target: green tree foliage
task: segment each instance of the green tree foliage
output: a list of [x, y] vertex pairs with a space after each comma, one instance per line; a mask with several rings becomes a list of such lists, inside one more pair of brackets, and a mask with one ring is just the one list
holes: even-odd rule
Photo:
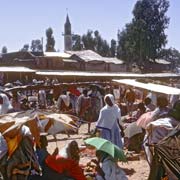
[[111, 57], [115, 57], [116, 55], [116, 40], [112, 39], [111, 41], [110, 54]]
[[6, 46], [3, 46], [1, 52], [3, 53], [7, 53], [8, 51]]
[[94, 51], [95, 49], [95, 43], [93, 35], [93, 31], [92, 30], [88, 30], [87, 34], [85, 34], [82, 36], [82, 40], [84, 48], [85, 49], [89, 49]]
[[29, 50], [29, 44], [24, 44], [23, 48], [19, 51], [28, 52]]
[[36, 40], [32, 40], [31, 45], [31, 51], [34, 52], [42, 52], [43, 50], [43, 46], [41, 40], [37, 39]]
[[73, 35], [72, 38], [72, 50], [74, 51], [78, 51], [82, 50], [81, 36], [76, 34], [77, 35]]
[[162, 49], [159, 54], [159, 58], [162, 58], [169, 61], [180, 60], [180, 53], [177, 49], [173, 48], [170, 48], [166, 49]]
[[157, 57], [161, 49], [165, 46], [167, 42], [165, 33], [165, 29], [167, 28], [169, 23], [169, 19], [166, 15], [169, 5], [169, 1], [167, 0], [138, 0], [136, 4], [135, 5], [133, 12], [133, 16], [132, 22], [126, 25], [124, 30], [120, 33], [119, 34], [118, 41], [119, 39], [118, 48], [118, 57], [122, 57], [122, 59], [130, 60], [130, 59], [137, 62], [140, 66], [145, 66], [146, 62], [150, 59], [155, 60]]
[[134, 59], [136, 59], [135, 56], [135, 41], [133, 41], [133, 27], [132, 23], [128, 23], [130, 24], [126, 24], [125, 29], [121, 30], [123, 31], [118, 31], [118, 39], [117, 54], [117, 58], [125, 60], [129, 62], [130, 62]]
[[162, 49], [159, 54], [158, 58], [164, 59], [171, 62], [173, 64], [171, 65], [178, 66], [180, 65], [180, 53], [177, 49], [173, 48], [168, 48], [170, 49]]
[[92, 50], [96, 52], [102, 56], [110, 56], [110, 49], [109, 45], [106, 40], [103, 39], [97, 30], [93, 32], [92, 30], [88, 30], [87, 34], [84, 34], [82, 37], [82, 42], [84, 49], [88, 49]]
[[53, 36], [53, 31], [51, 27], [49, 27], [46, 31], [47, 42], [46, 47], [46, 51], [49, 52], [54, 52], [55, 50], [54, 46], [55, 48], [55, 40]]

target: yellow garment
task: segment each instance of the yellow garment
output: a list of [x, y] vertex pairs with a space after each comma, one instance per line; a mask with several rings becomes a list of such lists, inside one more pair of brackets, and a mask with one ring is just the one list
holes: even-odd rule
[[6, 137], [7, 144], [8, 148], [8, 158], [12, 157], [11, 156], [17, 148], [19, 144], [22, 139], [22, 137], [20, 133], [18, 133], [14, 138], [10, 138]]

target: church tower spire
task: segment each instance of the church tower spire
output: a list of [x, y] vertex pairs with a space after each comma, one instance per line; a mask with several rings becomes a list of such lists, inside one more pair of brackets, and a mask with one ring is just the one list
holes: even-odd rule
[[72, 36], [71, 29], [71, 25], [68, 14], [67, 13], [66, 20], [66, 21], [64, 25], [64, 50], [67, 51], [71, 51], [72, 49]]

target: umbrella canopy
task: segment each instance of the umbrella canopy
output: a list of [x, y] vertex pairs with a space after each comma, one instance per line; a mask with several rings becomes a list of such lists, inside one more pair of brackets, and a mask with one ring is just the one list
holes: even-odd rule
[[[31, 126], [32, 122], [34, 121], [37, 125], [39, 130], [50, 134], [55, 134], [64, 132], [67, 133], [75, 132], [77, 131], [77, 127], [75, 122], [77, 118], [74, 116], [66, 114], [59, 114], [45, 111], [33, 110], [29, 110], [27, 111], [19, 112], [15, 113], [11, 113], [4, 115], [0, 116], [0, 132], [2, 132], [4, 131], [11, 126], [15, 124], [22, 124], [20, 125], [27, 124], [25, 125]], [[27, 123], [28, 121], [28, 125]]]
[[109, 141], [105, 139], [97, 137], [92, 137], [94, 138], [89, 138], [85, 140], [85, 143], [89, 145], [93, 146], [98, 150], [105, 152], [114, 158], [114, 159], [119, 160], [125, 162], [127, 161], [126, 157], [122, 149], [121, 149], [117, 146], [113, 144]]
[[9, 141], [9, 145], [8, 150], [10, 146], [13, 147], [9, 151], [9, 156], [11, 156], [18, 146], [21, 140], [23, 135], [22, 133], [22, 129], [23, 125], [25, 125], [30, 128], [29, 129], [31, 133], [31, 134], [34, 138], [35, 142], [39, 145], [40, 139], [40, 133], [43, 132], [54, 135], [57, 133], [66, 133], [77, 132], [77, 127], [70, 122], [74, 120], [73, 119], [72, 116], [68, 116], [68, 114], [59, 114], [43, 111], [37, 111], [30, 110], [28, 111], [13, 113], [11, 113], [3, 115], [0, 116], [0, 133], [1, 133], [6, 137], [13, 141]]

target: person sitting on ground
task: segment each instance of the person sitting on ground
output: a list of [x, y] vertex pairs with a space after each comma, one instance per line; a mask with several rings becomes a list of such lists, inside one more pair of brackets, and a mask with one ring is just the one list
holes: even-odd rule
[[133, 111], [131, 116], [128, 115], [124, 117], [122, 121], [125, 122], [129, 123], [137, 121], [140, 116], [145, 113], [146, 109], [144, 105], [144, 102], [143, 104], [142, 102], [138, 104], [138, 107], [136, 111]]
[[[86, 180], [86, 178], [83, 173], [83, 171], [79, 164], [80, 157], [79, 152], [80, 152], [79, 149], [78, 145], [76, 141], [71, 141], [64, 149], [59, 152], [58, 148], [56, 148], [54, 154], [50, 155], [49, 154], [45, 160], [46, 165], [51, 169], [59, 173], [59, 179], [63, 179], [82, 180]], [[52, 176], [50, 177], [48, 172], [44, 174], [44, 178], [45, 177], [49, 176], [50, 179], [52, 179]], [[54, 177], [53, 180], [55, 180]]]
[[27, 179], [29, 175], [33, 172], [34, 173], [39, 173], [40, 171], [40, 167], [36, 156], [33, 147], [33, 138], [29, 127], [25, 125], [22, 125], [16, 124], [7, 129], [2, 133], [7, 143], [8, 151], [8, 153], [1, 159], [0, 166], [2, 171], [1, 172], [3, 175], [4, 179], [12, 180], [16, 179], [20, 180], [25, 179]]
[[167, 97], [163, 95], [159, 95], [157, 98], [157, 105], [156, 109], [152, 112], [152, 120], [150, 121], [153, 121], [157, 119], [161, 118], [167, 115], [169, 111], [168, 102], [169, 104]]
[[145, 106], [146, 108], [146, 112], [153, 111], [154, 111], [156, 107], [152, 102], [152, 101], [150, 97], [146, 97], [144, 100]]
[[168, 113], [165, 115], [149, 123], [146, 128], [146, 133], [145, 137], [144, 146], [147, 157], [148, 162], [151, 164], [152, 162], [152, 151], [151, 146], [146, 146], [149, 144], [156, 144], [165, 137], [169, 134], [175, 129], [175, 127], [179, 125], [180, 119], [180, 100], [178, 100], [174, 105], [172, 109], [170, 109]]
[[106, 153], [102, 151], [97, 150], [96, 153], [97, 160], [95, 159], [91, 160], [91, 162], [95, 163], [96, 167], [97, 174], [95, 179], [98, 180], [127, 180], [127, 178], [125, 172], [119, 167], [117, 163], [111, 156]]

